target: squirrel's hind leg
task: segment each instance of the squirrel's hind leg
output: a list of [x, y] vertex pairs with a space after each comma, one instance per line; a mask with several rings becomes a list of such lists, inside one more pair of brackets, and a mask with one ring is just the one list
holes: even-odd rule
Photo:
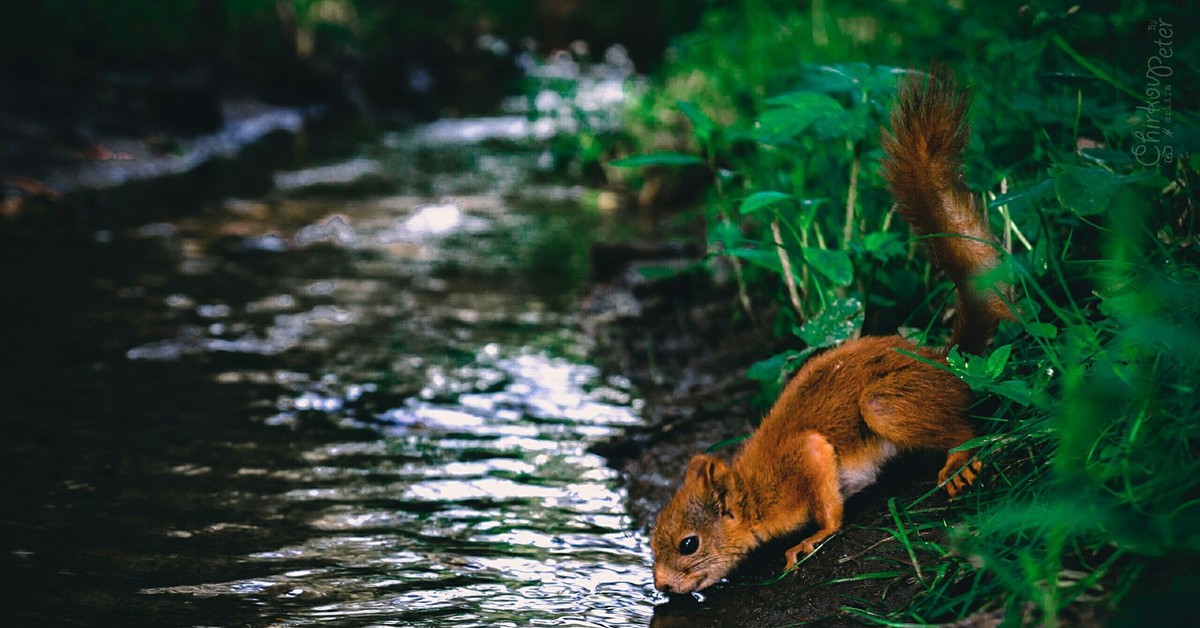
[[866, 387], [858, 400], [862, 417], [873, 432], [907, 450], [931, 450], [947, 452], [947, 460], [937, 476], [939, 484], [944, 483], [948, 493], [953, 497], [975, 481], [981, 467], [979, 460], [970, 462], [976, 450], [948, 452], [976, 436], [965, 415], [969, 399], [969, 389], [953, 375], [924, 364], [915, 363], [911, 366], [890, 373]]

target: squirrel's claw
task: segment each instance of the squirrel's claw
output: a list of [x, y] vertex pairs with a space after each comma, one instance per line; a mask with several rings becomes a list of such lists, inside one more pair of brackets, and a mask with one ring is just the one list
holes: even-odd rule
[[982, 465], [981, 461], [975, 460], [958, 470], [948, 463], [939, 474], [939, 484], [945, 483], [945, 488], [950, 497], [955, 497], [975, 482], [979, 475]]
[[815, 545], [807, 540], [785, 551], [786, 562], [784, 570], [786, 572], [793, 570], [798, 564], [801, 559], [807, 556], [815, 551]]

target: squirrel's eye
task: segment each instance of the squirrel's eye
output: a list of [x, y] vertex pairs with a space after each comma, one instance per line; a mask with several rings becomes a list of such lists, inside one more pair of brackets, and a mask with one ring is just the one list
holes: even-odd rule
[[699, 547], [699, 540], [698, 536], [693, 535], [684, 538], [679, 544], [679, 551], [681, 555], [689, 555], [695, 552]]

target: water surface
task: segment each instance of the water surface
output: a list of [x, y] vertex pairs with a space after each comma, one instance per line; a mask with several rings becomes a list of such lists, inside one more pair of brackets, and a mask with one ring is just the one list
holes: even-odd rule
[[224, 200], [197, 214], [123, 230], [100, 231], [65, 246], [13, 241], [0, 251], [3, 309], [0, 414], [6, 441], [0, 476], [6, 493], [0, 516], [6, 625], [400, 625], [429, 626], [622, 625], [647, 622], [653, 600], [643, 542], [631, 529], [614, 475], [586, 446], [637, 422], [637, 401], [621, 378], [605, 377], [586, 363], [587, 344], [572, 320], [592, 236], [615, 234], [618, 228], [584, 207], [585, 190], [553, 182], [536, 128], [515, 117], [441, 123], [384, 137], [363, 147], [358, 157], [279, 174], [274, 192], [262, 198]]

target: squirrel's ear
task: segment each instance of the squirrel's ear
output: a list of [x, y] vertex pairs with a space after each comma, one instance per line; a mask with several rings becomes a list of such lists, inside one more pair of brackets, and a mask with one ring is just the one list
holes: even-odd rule
[[689, 464], [687, 472], [687, 477], [695, 477], [703, 481], [707, 487], [716, 487], [722, 484], [727, 468], [723, 461], [715, 457], [705, 454], [698, 454], [692, 458]]
[[704, 454], [698, 454], [691, 459], [687, 468], [686, 475], [688, 478], [695, 477], [699, 479], [705, 479], [708, 477], [707, 468], [712, 461], [712, 457]]
[[731, 519], [735, 517], [735, 513], [731, 509], [728, 494], [731, 487], [729, 481], [729, 468], [723, 460], [709, 455], [701, 454], [695, 456], [689, 464], [687, 473], [688, 477], [695, 477], [701, 481], [706, 489], [710, 490], [722, 514]]

